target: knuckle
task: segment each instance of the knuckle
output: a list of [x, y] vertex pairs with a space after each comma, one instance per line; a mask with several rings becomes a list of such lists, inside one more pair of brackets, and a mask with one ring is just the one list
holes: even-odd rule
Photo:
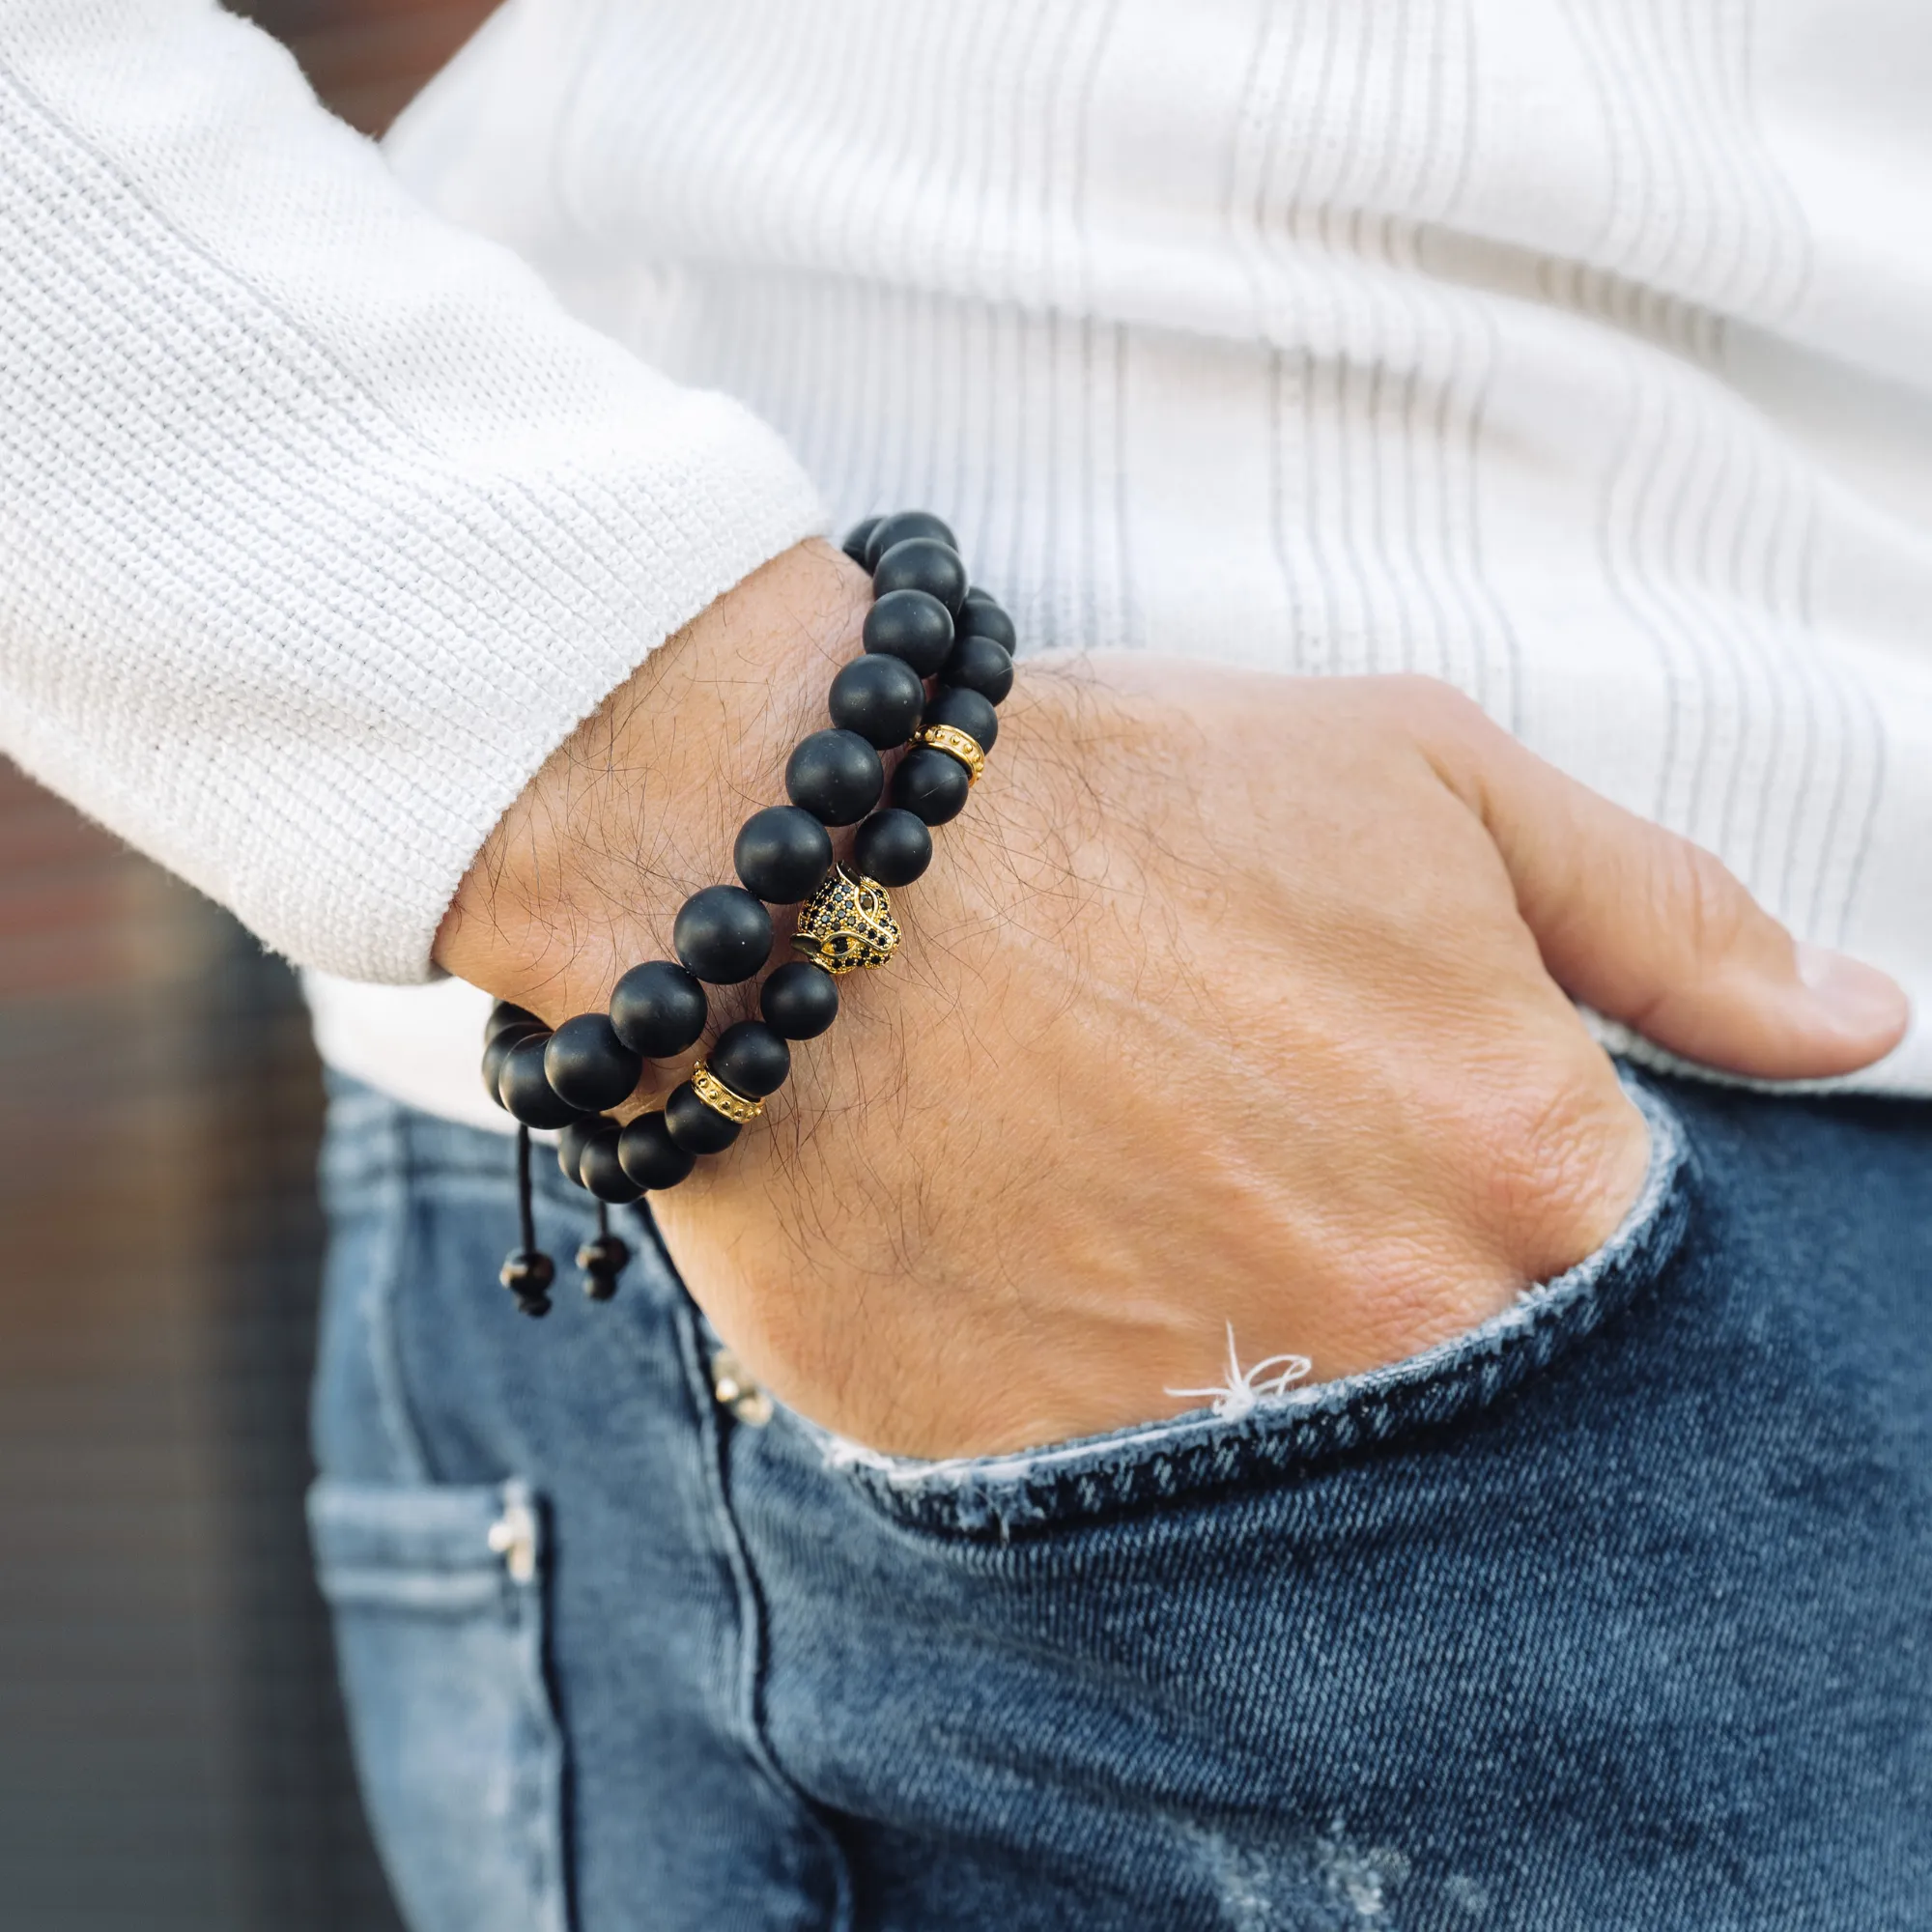
[[1673, 922], [1682, 933], [1693, 960], [1711, 962], [1733, 951], [1749, 926], [1755, 907], [1743, 886], [1716, 856], [1700, 846], [1681, 838], [1672, 838], [1665, 857], [1667, 899], [1671, 906]]
[[1414, 731], [1468, 732], [1478, 730], [1488, 722], [1480, 707], [1458, 688], [1435, 677], [1417, 672], [1400, 672], [1379, 677], [1376, 681], [1391, 710]]
[[1482, 1138], [1484, 1208], [1494, 1236], [1524, 1281], [1547, 1280], [1582, 1261], [1608, 1238], [1637, 1195], [1648, 1161], [1648, 1132], [1606, 1064], [1590, 1077], [1547, 1076], [1524, 1083], [1491, 1113]]

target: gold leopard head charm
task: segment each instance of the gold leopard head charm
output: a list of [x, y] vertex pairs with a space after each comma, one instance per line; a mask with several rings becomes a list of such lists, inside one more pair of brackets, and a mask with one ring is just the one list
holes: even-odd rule
[[797, 950], [834, 976], [885, 964], [896, 950], [901, 936], [886, 888], [869, 878], [854, 878], [840, 867], [835, 867], [802, 908], [794, 940]]

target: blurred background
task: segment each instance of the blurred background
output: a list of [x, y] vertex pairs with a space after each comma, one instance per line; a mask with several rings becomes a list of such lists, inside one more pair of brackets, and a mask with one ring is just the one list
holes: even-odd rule
[[[300, 1500], [309, 1474], [304, 1413], [321, 1248], [312, 1177], [321, 1086], [295, 980], [226, 916], [71, 812], [0, 758], [0, 1218], [8, 1258], [0, 1328], [0, 1923], [9, 1932], [397, 1932], [354, 1790], [323, 1610], [310, 1577]], [[356, 127], [377, 133], [489, 12], [494, 0], [250, 0], [236, 6], [288, 42], [327, 100]]]

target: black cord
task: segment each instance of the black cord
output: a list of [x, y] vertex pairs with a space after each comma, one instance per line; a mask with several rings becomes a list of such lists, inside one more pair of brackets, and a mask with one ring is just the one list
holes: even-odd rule
[[530, 1132], [526, 1125], [520, 1124], [517, 1137], [517, 1180], [521, 1241], [525, 1253], [534, 1253], [537, 1247], [534, 1227]]

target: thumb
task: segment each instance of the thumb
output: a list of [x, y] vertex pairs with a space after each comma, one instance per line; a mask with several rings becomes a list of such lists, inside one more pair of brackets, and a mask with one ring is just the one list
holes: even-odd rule
[[1712, 853], [1612, 804], [1549, 765], [1476, 713], [1452, 731], [1436, 769], [1486, 823], [1512, 879], [1520, 909], [1555, 981], [1574, 997], [1685, 1058], [1737, 1073], [1773, 1080], [1846, 1073], [1880, 1059], [1901, 1039], [1911, 1016], [1906, 994], [1885, 973], [1842, 953], [1796, 942]]

